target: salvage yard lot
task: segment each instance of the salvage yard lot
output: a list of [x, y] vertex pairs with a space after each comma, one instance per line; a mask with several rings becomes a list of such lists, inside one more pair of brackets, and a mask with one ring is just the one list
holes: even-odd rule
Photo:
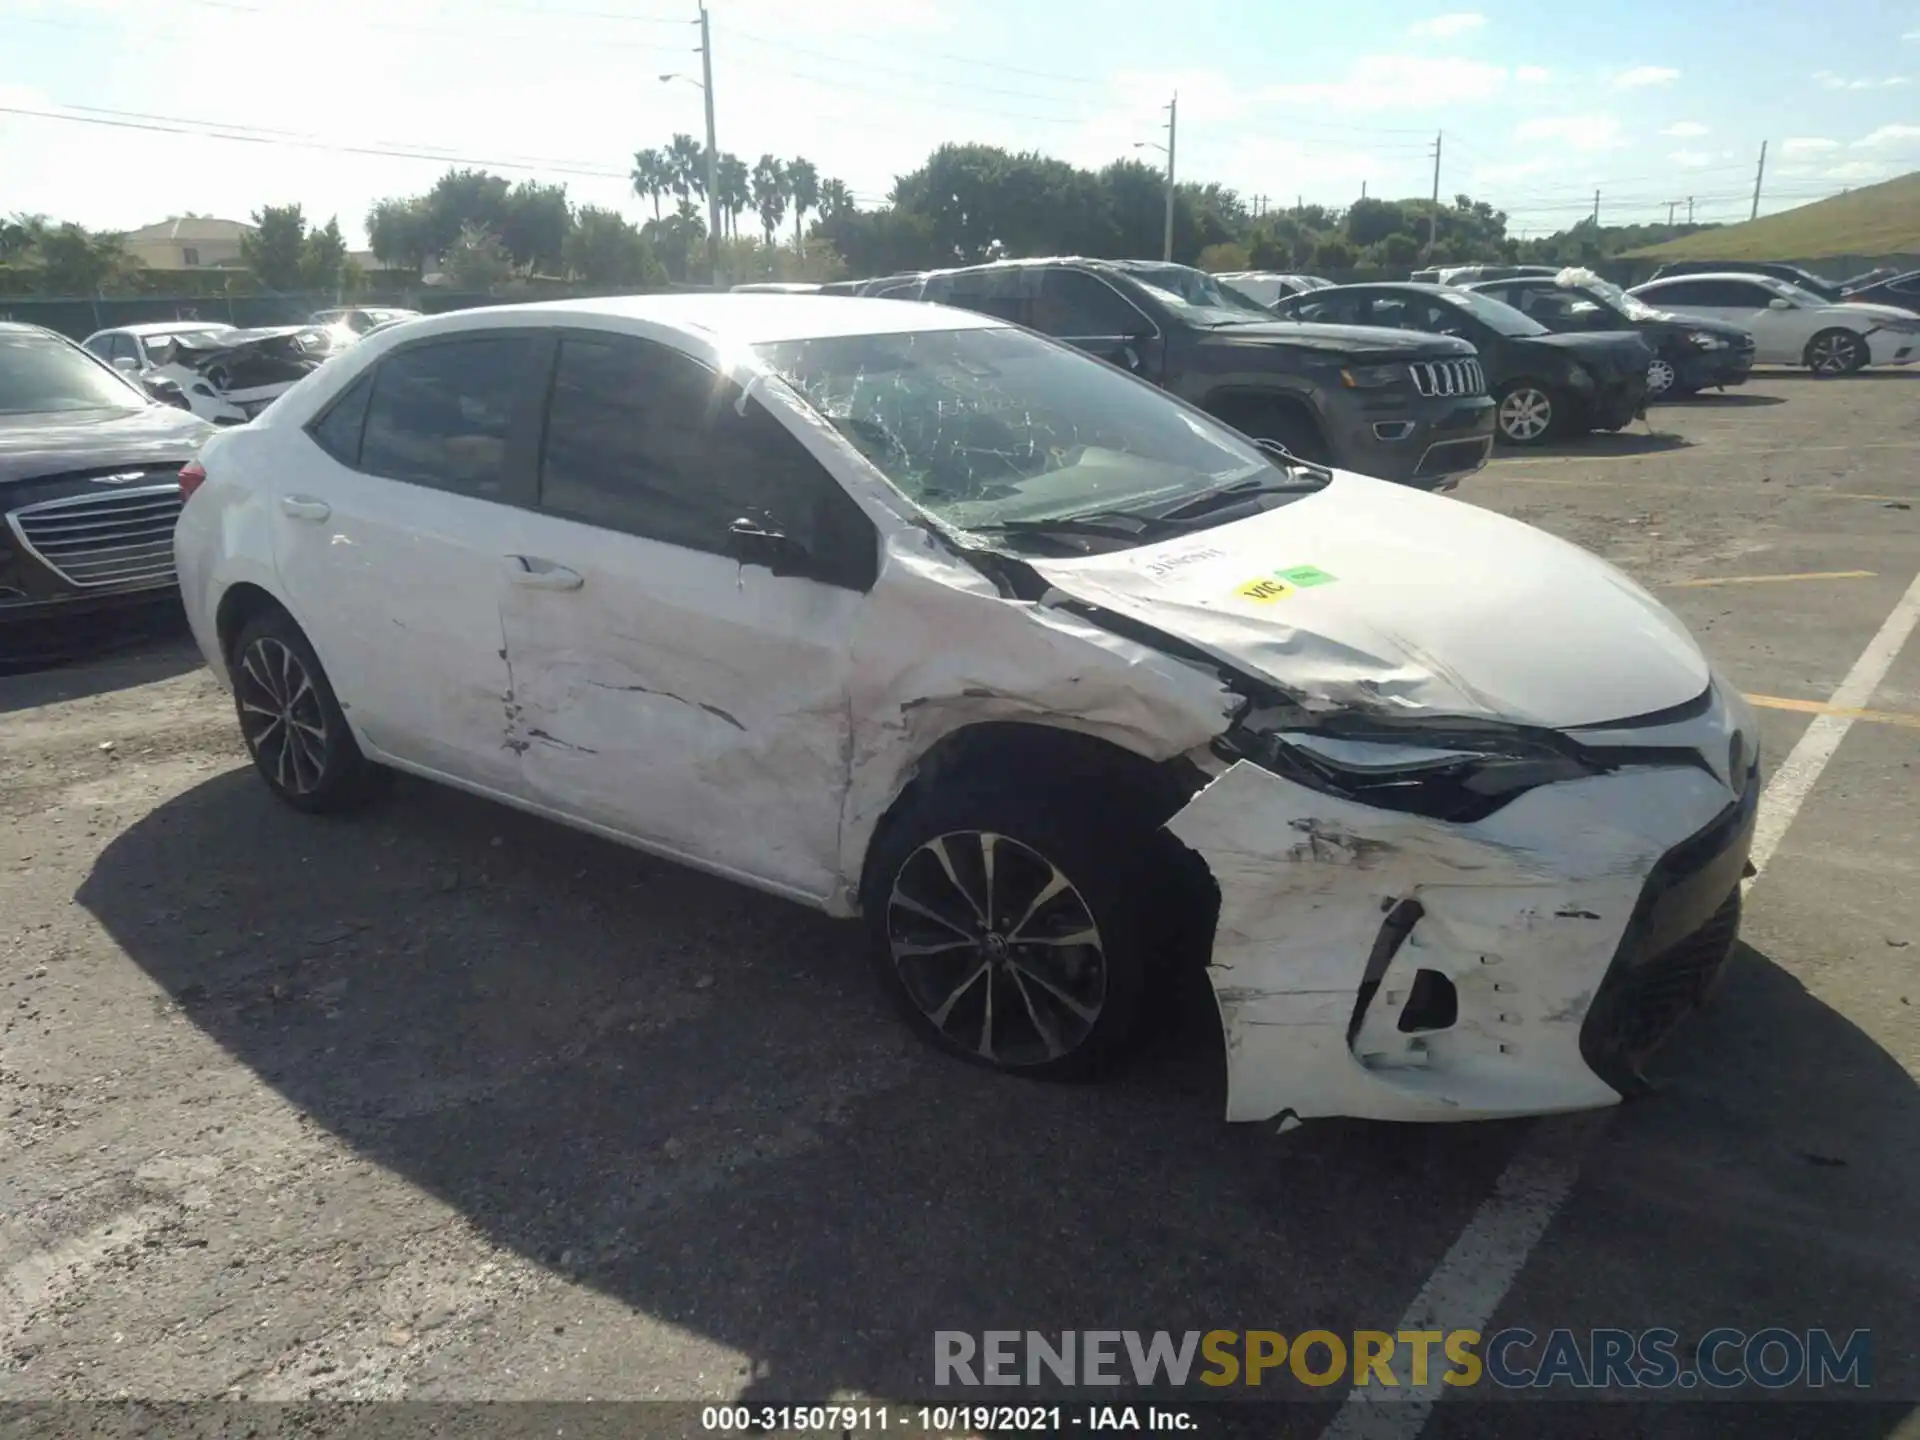
[[[1920, 638], [1906, 644], [1807, 790], [1770, 790], [1760, 826], [1778, 840], [1751, 892], [1743, 943], [1717, 1008], [1684, 1029], [1659, 1063], [1660, 1092], [1595, 1120], [1420, 1128], [1319, 1121], [1288, 1134], [1223, 1124], [1219, 1042], [1200, 1003], [1122, 1078], [1101, 1087], [1034, 1087], [982, 1074], [926, 1051], [883, 1009], [845, 925], [464, 796], [411, 782], [365, 817], [317, 822], [280, 808], [246, 768], [228, 705], [182, 641], [0, 684], [0, 1117], [0, 1397], [824, 1398], [838, 1394], [930, 1399], [935, 1329], [1397, 1329], [1426, 1285], [1437, 1327], [1871, 1328], [1877, 1400], [1920, 1401], [1920, 1102]], [[1760, 711], [1770, 775], [1898, 609], [1920, 570], [1920, 374], [1823, 382], [1766, 372], [1737, 394], [1655, 409], [1652, 428], [1498, 461], [1458, 493], [1607, 554], [1671, 604]], [[1584, 1414], [1587, 1435], [1885, 1435], [1896, 1422], [1888, 1408], [1744, 1411], [1663, 1402]], [[1518, 1205], [1541, 1235], [1493, 1216], [1515, 1278], [1451, 1253], [1515, 1159], [1544, 1145], [1568, 1157], [1570, 1189]], [[1537, 1434], [1526, 1411], [1445, 1405], [1426, 1434]], [[1268, 1417], [1263, 1432], [1316, 1434], [1328, 1414]]]

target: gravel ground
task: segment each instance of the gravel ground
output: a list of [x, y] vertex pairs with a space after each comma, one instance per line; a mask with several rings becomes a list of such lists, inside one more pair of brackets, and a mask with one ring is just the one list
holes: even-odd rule
[[[842, 924], [437, 787], [406, 781], [372, 814], [322, 822], [277, 807], [246, 766], [227, 701], [180, 638], [0, 683], [0, 1399], [288, 1400], [929, 1397], [935, 1329], [1391, 1329], [1533, 1126], [1420, 1128], [1323, 1121], [1286, 1135], [1223, 1125], [1219, 1041], [1203, 1004], [1188, 1005], [1128, 1074], [1100, 1087], [1040, 1087], [991, 1078], [921, 1049], [881, 1007]], [[1721, 1003], [1668, 1050], [1661, 1092], [1610, 1114], [1578, 1185], [1500, 1305], [1495, 1325], [1873, 1328], [1876, 1400], [1920, 1401], [1920, 1113], [1918, 728], [1920, 643], [1914, 643], [1847, 736], [1754, 892], [1743, 947]], [[1731, 396], [1657, 408], [1650, 428], [1498, 462], [1459, 493], [1601, 551], [1667, 597], [1750, 693], [1817, 704], [1831, 694], [1920, 568], [1920, 375], [1818, 383], [1781, 373]], [[1816, 1415], [1668, 1403], [1550, 1411], [1585, 1435], [1889, 1434], [1888, 1408], [1826, 1405]], [[1441, 1406], [1428, 1434], [1526, 1434], [1550, 1428], [1537, 1406]], [[1762, 712], [1769, 761], [1784, 757], [1811, 716], [1775, 706]], [[1848, 577], [1709, 586], [1702, 579], [1858, 571]], [[1324, 1417], [1274, 1414], [1264, 1428], [1311, 1435]]]

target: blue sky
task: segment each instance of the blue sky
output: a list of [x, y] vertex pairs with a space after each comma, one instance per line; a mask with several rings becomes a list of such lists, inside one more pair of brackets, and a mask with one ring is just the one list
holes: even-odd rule
[[[1527, 234], [1562, 228], [1590, 210], [1598, 187], [1603, 221], [1652, 221], [1692, 195], [1700, 220], [1744, 219], [1761, 141], [1769, 141], [1763, 212], [1920, 167], [1920, 1], [1594, 3], [1582, 6], [1375, 3], [1339, 6], [1198, 0], [1148, 6], [1140, 0], [712, 0], [719, 143], [744, 157], [805, 155], [870, 204], [944, 139], [1033, 148], [1088, 166], [1135, 153], [1157, 164], [1167, 98], [1180, 93], [1179, 176], [1221, 182], [1277, 205], [1427, 192], [1434, 132], [1444, 131], [1441, 190], [1492, 200]], [[692, 4], [630, 0], [0, 0], [0, 211], [40, 212], [99, 228], [131, 228], [188, 210], [242, 219], [260, 204], [300, 201], [311, 219], [336, 215], [357, 243], [369, 201], [428, 187], [446, 160], [351, 152], [412, 150], [568, 183], [574, 199], [648, 214], [623, 183], [633, 149], [704, 128], [699, 90], [661, 72], [699, 73]], [[176, 132], [212, 127], [253, 136], [251, 143]], [[84, 116], [110, 125], [5, 113], [4, 108]]]

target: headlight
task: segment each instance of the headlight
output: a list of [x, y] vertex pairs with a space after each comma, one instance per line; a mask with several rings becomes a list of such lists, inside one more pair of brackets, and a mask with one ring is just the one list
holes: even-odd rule
[[1295, 782], [1366, 805], [1457, 823], [1469, 823], [1485, 818], [1517, 796], [1539, 786], [1604, 773], [1610, 767], [1579, 757], [1547, 737], [1496, 725], [1453, 725], [1429, 735], [1411, 727], [1376, 733], [1337, 734], [1326, 730], [1260, 730], [1257, 716], [1250, 716], [1223, 741], [1237, 754]]
[[1343, 368], [1339, 372], [1344, 385], [1349, 388], [1381, 388], [1402, 382], [1405, 368], [1397, 364], [1379, 365]]
[[1728, 349], [1728, 344], [1725, 340], [1704, 332], [1695, 331], [1689, 333], [1687, 337], [1689, 343], [1698, 349], [1710, 351]]

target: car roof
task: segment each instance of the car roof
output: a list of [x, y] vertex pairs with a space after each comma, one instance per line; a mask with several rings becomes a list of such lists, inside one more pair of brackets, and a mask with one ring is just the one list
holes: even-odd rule
[[797, 339], [1005, 327], [1005, 321], [963, 310], [867, 297], [845, 297], [844, 302], [826, 307], [812, 294], [702, 293], [589, 298], [461, 310], [422, 318], [408, 326], [414, 337], [507, 324], [562, 324], [587, 318], [658, 325], [747, 345]]
[[1658, 284], [1665, 285], [1672, 282], [1708, 280], [1734, 280], [1749, 282], [1773, 281], [1777, 283], [1794, 283], [1782, 277], [1759, 271], [1715, 271], [1693, 272], [1682, 275], [1662, 276], [1634, 288], [1643, 288], [1647, 285]]
[[73, 343], [69, 338], [51, 329], [27, 322], [0, 321], [0, 334], [28, 335], [48, 337], [65, 341], [69, 344]]
[[1461, 287], [1409, 280], [1405, 281], [1361, 281], [1331, 286], [1308, 292], [1299, 298], [1322, 295], [1336, 291], [1348, 291], [1362, 289], [1393, 289], [1442, 296], [1458, 292]]

